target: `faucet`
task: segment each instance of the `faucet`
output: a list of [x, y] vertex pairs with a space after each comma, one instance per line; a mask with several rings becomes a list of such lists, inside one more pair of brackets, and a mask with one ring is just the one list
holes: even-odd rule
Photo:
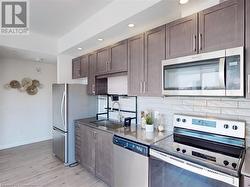
[[113, 112], [114, 105], [117, 104], [118, 105], [118, 109], [119, 115], [118, 113], [119, 117], [119, 121], [122, 122], [122, 117], [121, 113], [120, 109], [121, 111], [120, 107], [120, 103], [117, 101], [116, 101], [112, 103], [111, 110]]

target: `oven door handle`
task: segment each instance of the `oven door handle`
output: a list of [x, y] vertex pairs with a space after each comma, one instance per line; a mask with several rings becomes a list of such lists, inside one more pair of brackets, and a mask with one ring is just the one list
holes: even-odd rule
[[175, 157], [158, 151], [150, 149], [150, 157], [152, 156], [154, 157], [170, 164], [197, 174], [220, 181], [227, 183], [236, 187], [239, 187], [239, 178], [228, 175], [221, 172], [216, 171], [200, 165], [178, 158]]
[[226, 71], [225, 61], [225, 57], [221, 58], [220, 57], [219, 64], [219, 79], [220, 87], [225, 89], [226, 87], [225, 77]]

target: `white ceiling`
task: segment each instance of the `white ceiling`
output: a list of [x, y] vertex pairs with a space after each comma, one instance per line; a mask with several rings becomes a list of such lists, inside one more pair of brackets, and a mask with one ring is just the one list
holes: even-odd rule
[[4, 46], [0, 46], [0, 59], [16, 59], [22, 61], [34, 61], [34, 62], [38, 61], [44, 63], [56, 63], [57, 61], [57, 60], [56, 56], [52, 55], [44, 54], [45, 53], [40, 53], [32, 51], [25, 50], [13, 48], [6, 47]]
[[57, 37], [60, 37], [67, 33], [77, 26], [82, 22], [87, 19], [107, 5], [114, 0], [30, 0], [30, 27], [31, 31], [41, 34]]

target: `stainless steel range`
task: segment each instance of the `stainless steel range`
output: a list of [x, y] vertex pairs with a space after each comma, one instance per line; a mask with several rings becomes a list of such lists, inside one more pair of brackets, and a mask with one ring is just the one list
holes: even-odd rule
[[150, 183], [151, 187], [164, 187], [168, 186], [183, 187], [189, 186], [196, 187], [223, 187], [234, 186], [238, 187], [240, 184], [240, 170], [243, 162], [245, 151], [245, 123], [240, 121], [234, 121], [218, 119], [197, 117], [184, 115], [174, 115], [174, 134], [152, 145], [150, 149]]

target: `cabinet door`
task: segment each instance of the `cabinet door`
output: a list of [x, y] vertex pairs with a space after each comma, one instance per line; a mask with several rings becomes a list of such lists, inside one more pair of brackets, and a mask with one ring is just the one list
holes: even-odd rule
[[77, 123], [75, 125], [75, 157], [77, 162], [80, 163], [81, 161], [80, 162], [81, 156], [81, 138], [80, 125], [81, 124]]
[[88, 94], [91, 95], [95, 95], [95, 82], [96, 66], [96, 53], [91, 54], [89, 55], [88, 70]]
[[250, 98], [250, 1], [248, 0], [246, 2], [246, 32], [245, 37], [246, 35], [246, 40], [245, 53], [246, 53], [245, 57], [246, 59], [245, 58], [246, 68], [246, 76], [247, 76], [245, 80], [246, 80], [246, 97], [249, 98]]
[[81, 73], [81, 78], [89, 76], [88, 75], [88, 55], [85, 55], [81, 57], [81, 69], [80, 67], [81, 71], [80, 70]]
[[213, 7], [207, 9], [199, 13], [199, 51], [204, 52], [217, 50], [231, 48], [245, 45], [244, 44], [244, 0], [229, 0]]
[[124, 72], [128, 70], [128, 49], [127, 40], [124, 40], [110, 47], [111, 54], [110, 71], [111, 73]]
[[166, 25], [166, 58], [171, 59], [169, 58], [173, 58], [190, 55], [197, 54], [198, 50], [197, 48], [198, 42], [197, 35], [198, 37], [197, 17], [199, 16], [196, 14], [177, 20]]
[[80, 162], [82, 166], [88, 170], [93, 173], [95, 173], [95, 137], [95, 133], [93, 129], [87, 126], [83, 125], [80, 126], [81, 134], [81, 155]]
[[152, 30], [145, 33], [145, 80], [143, 86], [143, 91], [145, 95], [150, 96], [161, 96], [162, 90], [162, 63], [161, 61], [165, 59], [165, 54], [166, 50], [165, 43], [166, 45], [165, 34], [165, 26], [165, 25]]
[[142, 89], [144, 78], [144, 68], [145, 70], [144, 63], [144, 35], [142, 34], [128, 39], [128, 94], [131, 95], [143, 95], [143, 87]]
[[110, 186], [113, 186], [113, 144], [112, 142], [113, 134], [107, 132], [101, 131], [96, 131], [97, 133], [96, 156], [96, 176], [105, 182]]
[[97, 52], [97, 57], [96, 72], [97, 75], [104, 74], [106, 74], [109, 69], [110, 61], [110, 52], [109, 48], [105, 48], [103, 49], [102, 49], [98, 51]]
[[73, 59], [72, 62], [72, 79], [77, 79], [81, 77], [81, 62], [80, 57]]

